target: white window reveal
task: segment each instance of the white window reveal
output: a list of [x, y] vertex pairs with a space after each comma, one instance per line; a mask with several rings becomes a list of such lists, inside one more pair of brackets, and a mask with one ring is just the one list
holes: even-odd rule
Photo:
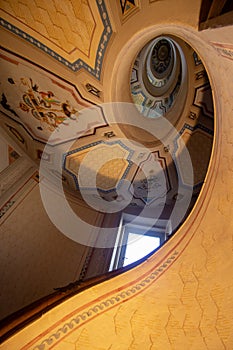
[[148, 218], [140, 218], [140, 223], [131, 215], [127, 214], [123, 214], [117, 237], [115, 246], [113, 252], [112, 258], [110, 266], [110, 271], [122, 267], [126, 266], [135, 262], [143, 258], [163, 244], [171, 232], [170, 233], [171, 229], [168, 221], [164, 220], [158, 220], [155, 226], [151, 227], [152, 219]]

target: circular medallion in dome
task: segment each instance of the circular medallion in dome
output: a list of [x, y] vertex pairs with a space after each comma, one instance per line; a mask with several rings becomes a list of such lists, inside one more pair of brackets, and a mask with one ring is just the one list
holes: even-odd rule
[[154, 75], [160, 77], [166, 75], [170, 73], [170, 69], [173, 64], [173, 49], [171, 45], [168, 40], [164, 39], [160, 39], [154, 46], [152, 50], [151, 57], [151, 65], [152, 71]]

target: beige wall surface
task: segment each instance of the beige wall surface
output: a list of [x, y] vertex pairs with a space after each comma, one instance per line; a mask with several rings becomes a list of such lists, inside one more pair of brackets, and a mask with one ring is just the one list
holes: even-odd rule
[[59, 231], [50, 221], [44, 209], [40, 196], [39, 185], [32, 179], [30, 179], [24, 186], [24, 193], [19, 196], [12, 208], [1, 219], [0, 233], [1, 235], [0, 258], [1, 292], [0, 298], [1, 302], [0, 315], [1, 319], [42, 297], [54, 292], [54, 288], [62, 287], [78, 279], [88, 250], [88, 248], [80, 244], [74, 242], [63, 235]]

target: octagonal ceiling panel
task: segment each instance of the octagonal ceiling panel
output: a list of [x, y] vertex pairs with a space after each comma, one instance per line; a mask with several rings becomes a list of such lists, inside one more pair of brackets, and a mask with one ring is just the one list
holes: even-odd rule
[[13, 1], [15, 0], [1, 0], [1, 19], [0, 24], [5, 28], [38, 48], [67, 66], [74, 71], [85, 68], [99, 80], [100, 77], [102, 62], [106, 48], [112, 33], [111, 25], [105, 4], [103, 0], [94, 1], [86, 0], [66, 0], [62, 1], [56, 0], [49, 1], [35, 0]]
[[[165, 197], [167, 193], [171, 188], [170, 180], [166, 162], [166, 158], [160, 156], [159, 152], [154, 152], [156, 153], [151, 153], [147, 159], [141, 162], [140, 166], [137, 171], [130, 189], [135, 198], [141, 200], [145, 204], [157, 203], [161, 198]], [[145, 176], [145, 173], [148, 173], [148, 176]]]
[[[27, 62], [20, 58], [7, 52], [2, 50], [0, 53], [0, 63], [2, 68], [0, 92], [0, 110], [12, 120], [14, 121], [17, 129], [17, 124], [23, 127], [31, 137], [33, 139], [45, 143], [49, 140], [49, 144], [55, 145], [78, 137], [88, 130], [94, 129], [107, 124], [101, 112], [90, 114], [88, 118], [83, 118], [81, 110], [86, 107], [90, 107], [91, 103], [83, 98], [74, 86], [38, 67], [31, 63]], [[61, 124], [69, 129], [69, 135], [61, 136], [60, 130]]]
[[[126, 178], [128, 172], [132, 164], [131, 159], [134, 152], [123, 143], [120, 141], [109, 142], [99, 141], [68, 152], [64, 156], [64, 169], [73, 176], [78, 190], [79, 189], [91, 190], [96, 188], [100, 191], [105, 192], [111, 192], [119, 187], [122, 179]], [[78, 178], [78, 175], [80, 170], [81, 162], [84, 169], [82, 173], [82, 177]], [[96, 178], [96, 183], [92, 186], [93, 181], [95, 182]]]

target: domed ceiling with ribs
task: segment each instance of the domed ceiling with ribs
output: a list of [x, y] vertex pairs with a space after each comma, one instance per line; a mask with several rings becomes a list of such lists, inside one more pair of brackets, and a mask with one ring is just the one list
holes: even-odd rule
[[[130, 82], [126, 81], [131, 92], [131, 103], [135, 104], [145, 120], [161, 117], [166, 117], [177, 130], [177, 135], [172, 144], [160, 143], [143, 130], [127, 128], [123, 125], [111, 125], [101, 106], [104, 99], [103, 68], [114, 32], [115, 24], [110, 22], [110, 4], [101, 0], [96, 1], [68, 0], [61, 2], [57, 0], [46, 2], [38, 0], [26, 0], [22, 1], [2, 0], [0, 25], [5, 38], [12, 38], [20, 46], [14, 50], [5, 40], [0, 56], [1, 62], [0, 108], [1, 114], [0, 125], [21, 147], [31, 158], [39, 164], [41, 157], [53, 167], [53, 160], [54, 147], [59, 145], [63, 147], [62, 173], [64, 186], [75, 196], [79, 197], [79, 190], [92, 191], [88, 180], [93, 167], [98, 170], [96, 179], [97, 189], [103, 199], [109, 202], [122, 198], [116, 193], [123, 180], [129, 180], [127, 191], [133, 196], [130, 206], [135, 208], [144, 206], [157, 205], [165, 198], [167, 205], [172, 207], [177, 199], [177, 176], [181, 177], [183, 187], [191, 186], [185, 176], [185, 164], [180, 164], [178, 176], [172, 160], [172, 155], [179, 155], [181, 141], [185, 142], [190, 154], [194, 170], [194, 197], [199, 192], [204, 180], [212, 147], [213, 133], [213, 109], [211, 87], [203, 64], [195, 51], [188, 45], [182, 45], [178, 39], [164, 36], [151, 41], [139, 52], [133, 65]], [[124, 23], [140, 9], [137, 1], [118, 1], [116, 15]], [[145, 179], [144, 168], [151, 159], [160, 163], [160, 168], [156, 174], [151, 170], [149, 177]], [[128, 139], [143, 143], [150, 150], [150, 156], [133, 148], [133, 144], [128, 144]], [[82, 181], [78, 178], [79, 166], [89, 153], [89, 157], [86, 163], [86, 175]], [[95, 106], [96, 113], [86, 120], [84, 109]], [[41, 64], [30, 59], [30, 51], [33, 57], [37, 54], [42, 57]], [[61, 134], [61, 129], [66, 127], [73, 130], [67, 137]], [[28, 47], [24, 55], [21, 47]], [[44, 144], [49, 144], [44, 153]]]

